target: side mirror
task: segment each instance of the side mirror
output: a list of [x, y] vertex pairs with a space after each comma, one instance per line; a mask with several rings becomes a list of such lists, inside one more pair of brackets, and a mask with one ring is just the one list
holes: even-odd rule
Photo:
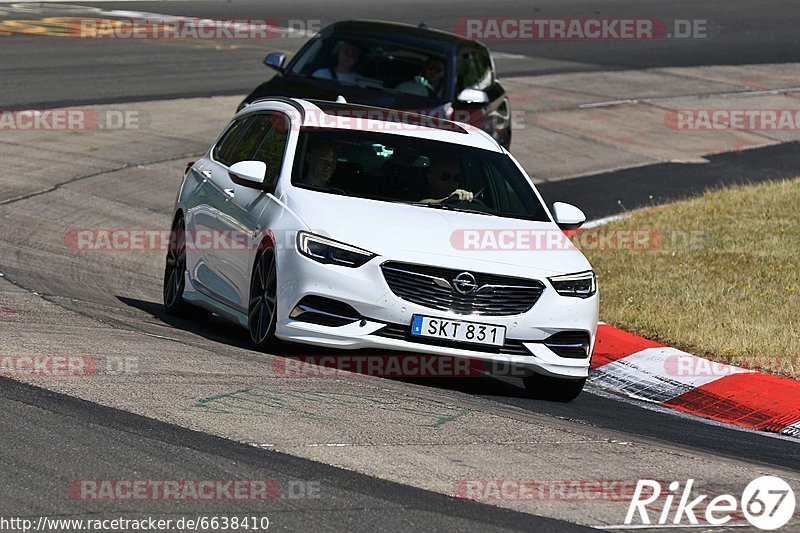
[[471, 106], [483, 106], [489, 103], [489, 95], [484, 91], [468, 88], [463, 90], [457, 95], [456, 99], [458, 103]]
[[274, 53], [269, 53], [263, 61], [265, 65], [278, 71], [283, 71], [283, 68], [286, 57], [286, 55], [282, 53], [272, 52]]
[[241, 161], [229, 167], [229, 175], [232, 181], [237, 184], [242, 186], [251, 188], [262, 189], [266, 175], [267, 167], [265, 163], [260, 161]]
[[553, 205], [553, 214], [557, 225], [563, 230], [574, 230], [580, 228], [586, 220], [586, 217], [582, 210], [575, 206], [567, 203], [559, 202], [555, 202]]

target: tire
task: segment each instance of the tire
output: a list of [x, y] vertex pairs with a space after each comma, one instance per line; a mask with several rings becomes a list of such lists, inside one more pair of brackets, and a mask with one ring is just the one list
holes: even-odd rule
[[551, 401], [566, 402], [572, 401], [578, 397], [582, 391], [586, 382], [586, 378], [578, 379], [562, 379], [545, 376], [538, 374], [534, 374], [523, 378], [523, 382], [528, 395], [533, 398]]
[[278, 343], [275, 337], [277, 302], [277, 275], [274, 248], [261, 249], [255, 260], [251, 281], [250, 297], [248, 308], [248, 328], [251, 340], [256, 348], [263, 351], [276, 348]]
[[211, 312], [188, 303], [183, 298], [185, 286], [186, 257], [185, 242], [185, 223], [182, 215], [178, 215], [173, 225], [171, 232], [169, 245], [166, 257], [163, 286], [163, 299], [166, 312], [172, 316], [196, 320], [204, 320], [210, 318]]

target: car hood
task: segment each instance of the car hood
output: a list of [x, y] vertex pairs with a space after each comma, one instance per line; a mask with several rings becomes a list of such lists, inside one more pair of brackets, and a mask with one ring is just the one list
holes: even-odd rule
[[533, 275], [537, 272], [547, 275], [584, 271], [592, 268], [583, 255], [552, 222], [539, 222], [443, 210], [439, 209], [335, 195], [293, 187], [284, 194], [283, 200], [302, 220], [309, 231], [394, 259], [447, 267], [479, 270], [504, 265], [503, 272], [512, 275]]
[[446, 100], [438, 102], [428, 98], [359, 87], [361, 86], [340, 83], [333, 80], [325, 80], [296, 75], [283, 75], [279, 74], [257, 88], [248, 100], [270, 96], [278, 96], [335, 101], [338, 96], [342, 96], [351, 103], [402, 110], [412, 110], [419, 113], [431, 112], [437, 107], [444, 104]]

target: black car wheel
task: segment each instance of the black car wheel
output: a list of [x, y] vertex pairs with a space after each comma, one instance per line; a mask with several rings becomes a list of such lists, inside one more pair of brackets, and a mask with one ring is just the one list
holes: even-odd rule
[[251, 280], [250, 298], [248, 309], [248, 321], [251, 340], [257, 348], [262, 350], [275, 347], [277, 342], [274, 335], [276, 324], [277, 298], [277, 276], [274, 249], [268, 248], [260, 251], [256, 259]]

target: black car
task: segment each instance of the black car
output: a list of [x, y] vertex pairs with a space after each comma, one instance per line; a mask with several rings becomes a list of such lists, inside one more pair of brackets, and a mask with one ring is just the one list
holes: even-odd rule
[[306, 43], [287, 65], [285, 53], [270, 53], [263, 62], [278, 72], [273, 78], [257, 87], [242, 103], [239, 109], [258, 99], [270, 96], [284, 96], [335, 101], [340, 95], [348, 102], [415, 112], [468, 123], [482, 128], [506, 147], [510, 146], [511, 134], [510, 108], [506, 91], [497, 80], [490, 52], [483, 44], [446, 32], [396, 23], [357, 20], [338, 22], [328, 26]]

